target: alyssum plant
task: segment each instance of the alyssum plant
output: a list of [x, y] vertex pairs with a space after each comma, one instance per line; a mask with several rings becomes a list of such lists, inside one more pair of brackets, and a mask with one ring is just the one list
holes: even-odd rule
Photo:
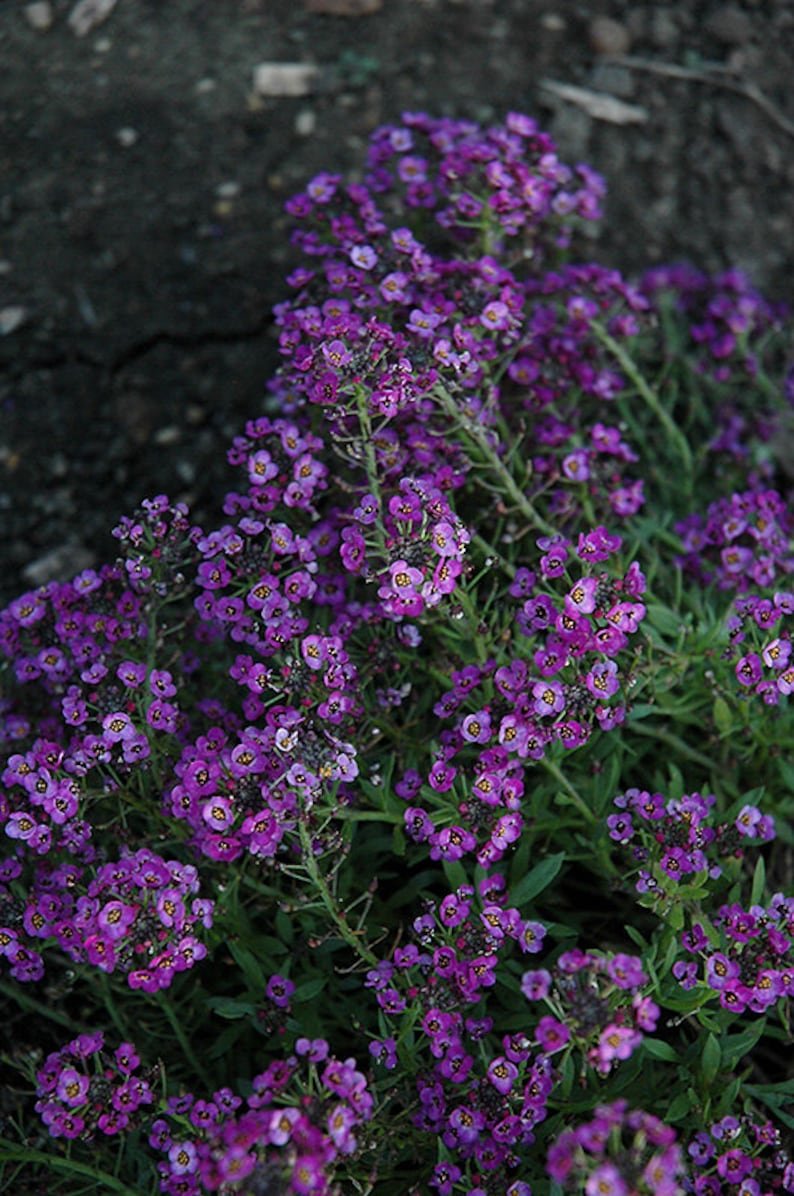
[[20, 596], [0, 616], [4, 664], [0, 953], [5, 957], [2, 1185], [20, 1192], [461, 1194], [491, 1196], [794, 1192], [792, 1081], [785, 1073], [794, 967], [791, 881], [793, 526], [786, 441], [794, 388], [784, 357], [786, 318], [734, 271], [711, 279], [689, 268], [655, 269], [634, 285], [603, 264], [575, 264], [580, 226], [598, 218], [604, 183], [590, 168], [565, 166], [533, 120], [514, 113], [494, 128], [411, 113], [374, 133], [362, 184], [323, 173], [289, 203], [302, 260], [275, 315], [283, 360], [264, 415], [251, 419], [228, 453], [242, 478], [213, 530], [194, 526], [184, 506], [158, 495], [118, 525], [118, 561]]

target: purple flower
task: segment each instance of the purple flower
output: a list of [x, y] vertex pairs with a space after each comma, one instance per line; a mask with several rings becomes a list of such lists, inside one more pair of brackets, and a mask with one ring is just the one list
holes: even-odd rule
[[66, 1067], [60, 1074], [56, 1090], [57, 1097], [71, 1108], [78, 1107], [86, 1102], [90, 1085], [89, 1077], [78, 1072], [73, 1068]]
[[535, 1031], [535, 1037], [542, 1051], [548, 1055], [564, 1048], [570, 1040], [571, 1034], [569, 1027], [552, 1016], [544, 1016], [539, 1022]]

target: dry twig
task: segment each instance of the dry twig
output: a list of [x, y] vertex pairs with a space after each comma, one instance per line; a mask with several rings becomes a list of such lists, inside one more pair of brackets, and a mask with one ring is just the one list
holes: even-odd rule
[[769, 99], [756, 84], [738, 77], [727, 67], [720, 64], [710, 65], [702, 69], [687, 68], [677, 64], [660, 62], [635, 56], [623, 55], [609, 57], [606, 61], [625, 68], [677, 79], [720, 87], [745, 97], [762, 110], [772, 122], [788, 135], [794, 137], [794, 121], [789, 120]]

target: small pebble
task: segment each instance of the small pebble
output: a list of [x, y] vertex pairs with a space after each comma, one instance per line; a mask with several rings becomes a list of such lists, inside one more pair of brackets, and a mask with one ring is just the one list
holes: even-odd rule
[[591, 21], [588, 31], [588, 36], [590, 44], [595, 53], [602, 55], [619, 56], [627, 53], [631, 45], [631, 40], [629, 32], [625, 25], [611, 18], [604, 16], [598, 16]]
[[79, 37], [84, 37], [96, 27], [107, 19], [115, 7], [117, 0], [78, 0], [68, 17], [67, 22], [75, 35]]
[[383, 0], [304, 0], [307, 12], [341, 16], [357, 16], [368, 15], [378, 11], [382, 7]]
[[25, 6], [24, 13], [29, 25], [37, 31], [44, 32], [48, 31], [51, 27], [53, 23], [54, 17], [52, 6], [47, 0], [37, 0], [37, 2], [31, 3]]
[[159, 446], [170, 446], [178, 442], [181, 438], [181, 432], [178, 426], [174, 425], [169, 425], [161, 428], [156, 431], [153, 438], [155, 443]]
[[254, 93], [259, 96], [296, 97], [310, 94], [313, 88], [319, 73], [317, 66], [305, 63], [287, 63], [265, 62], [258, 65], [254, 71]]
[[28, 314], [26, 307], [18, 305], [11, 305], [0, 309], [0, 335], [8, 335], [14, 332], [26, 321]]
[[39, 586], [55, 580], [66, 581], [95, 564], [96, 558], [93, 552], [79, 543], [71, 542], [52, 549], [30, 563], [23, 569], [22, 574], [27, 583], [34, 586]]
[[296, 135], [303, 137], [307, 137], [312, 135], [316, 129], [317, 121], [316, 113], [310, 109], [304, 109], [297, 114], [295, 118], [294, 127]]
[[117, 130], [116, 135], [116, 139], [122, 148], [129, 148], [135, 145], [140, 137], [136, 129], [126, 126]]
[[749, 15], [736, 5], [726, 5], [716, 9], [705, 21], [705, 28], [717, 41], [727, 45], [740, 45], [752, 39], [753, 25], [752, 19]]
[[235, 198], [240, 194], [241, 188], [239, 183], [230, 179], [218, 185], [215, 189], [215, 193], [218, 198], [224, 200], [230, 200]]

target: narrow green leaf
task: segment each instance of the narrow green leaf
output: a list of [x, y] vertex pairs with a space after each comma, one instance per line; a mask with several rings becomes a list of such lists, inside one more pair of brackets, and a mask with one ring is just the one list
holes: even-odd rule
[[558, 874], [566, 857], [566, 852], [560, 852], [547, 857], [538, 864], [528, 873], [518, 881], [511, 891], [510, 898], [513, 904], [518, 907], [528, 903], [542, 892], [551, 884]]
[[[766, 1020], [762, 1018], [757, 1020], [739, 1033], [729, 1035], [722, 1040], [723, 1065], [728, 1070], [736, 1066], [743, 1057], [750, 1053], [764, 1033], [766, 1026]], [[792, 1093], [794, 1093], [794, 1081], [792, 1081]]]
[[679, 1058], [677, 1053], [672, 1046], [663, 1040], [647, 1037], [643, 1038], [643, 1048], [649, 1056], [668, 1062], [677, 1062]]
[[677, 1095], [670, 1104], [664, 1119], [669, 1122], [675, 1122], [681, 1120], [686, 1116], [693, 1104], [693, 1099], [689, 1092], [682, 1092]]
[[221, 997], [215, 997], [207, 1000], [207, 1005], [215, 1014], [227, 1020], [236, 1020], [257, 1014], [257, 1007], [252, 1003], [239, 1000], [235, 998]]
[[455, 890], [468, 883], [468, 878], [464, 866], [458, 861], [453, 861], [445, 860], [443, 863], [443, 869], [447, 880], [453, 890]]
[[252, 950], [238, 942], [231, 940], [228, 944], [230, 952], [243, 973], [249, 988], [255, 991], [265, 987], [266, 979], [262, 966]]
[[248, 1032], [249, 1028], [242, 1020], [237, 1020], [230, 1023], [205, 1050], [206, 1057], [213, 1060], [225, 1057], [233, 1046], [244, 1033]]
[[645, 950], [648, 945], [647, 941], [636, 927], [627, 924], [623, 927], [627, 935], [640, 949]]
[[279, 937], [283, 942], [289, 946], [293, 943], [294, 937], [294, 930], [291, 919], [285, 911], [279, 910], [276, 914], [274, 920], [274, 926]]
[[733, 717], [729, 706], [723, 697], [717, 697], [714, 702], [712, 712], [712, 716], [715, 724], [718, 730], [722, 735], [726, 735], [731, 731], [733, 724]]
[[704, 1088], [710, 1088], [719, 1072], [722, 1058], [722, 1051], [719, 1041], [713, 1033], [709, 1033], [706, 1038], [701, 1058], [700, 1070]]
[[308, 1002], [320, 994], [326, 986], [328, 977], [320, 976], [311, 979], [296, 987], [294, 994], [292, 996], [292, 1001], [296, 1004]]
[[668, 637], [675, 638], [678, 634], [681, 624], [680, 616], [662, 604], [656, 603], [648, 603], [646, 617], [651, 625]]
[[763, 856], [760, 854], [755, 866], [753, 877], [751, 892], [751, 905], [756, 905], [760, 903], [764, 892], [766, 881], [765, 861]]

